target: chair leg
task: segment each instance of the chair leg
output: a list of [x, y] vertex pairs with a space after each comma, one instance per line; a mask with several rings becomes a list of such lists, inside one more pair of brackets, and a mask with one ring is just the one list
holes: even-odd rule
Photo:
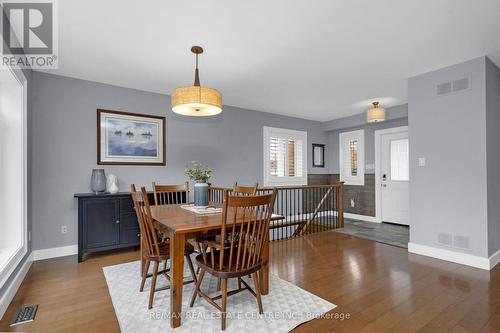
[[190, 303], [190, 307], [193, 307], [195, 301], [203, 279], [205, 274], [205, 270], [203, 269], [202, 268], [198, 278], [193, 295]]
[[144, 289], [145, 282], [146, 280], [150, 265], [150, 260], [148, 259], [144, 259], [146, 260], [144, 266], [144, 268], [142, 274], [142, 279], [140, 287], [140, 291], [141, 293]]
[[259, 279], [257, 273], [253, 273], [252, 275], [253, 277], [255, 289], [256, 296], [260, 314], [263, 314], [263, 308], [262, 304], [260, 288], [259, 283]]
[[157, 276], [159, 263], [160, 262], [156, 261], [154, 263], [152, 278], [150, 293], [148, 309], [151, 309], [153, 304], [154, 294], [155, 293]]
[[186, 260], [188, 264], [189, 269], [193, 279], [193, 280], [196, 285], [197, 279], [196, 274], [194, 268], [191, 258], [189, 255], [186, 255]]
[[221, 289], [221, 278], [218, 278], [217, 287], [217, 291], [220, 291]]
[[222, 300], [222, 312], [221, 321], [222, 319], [221, 328], [223, 330], [225, 330], [226, 326], [226, 317], [227, 297], [227, 284], [228, 280], [225, 278], [223, 279], [222, 280], [221, 286]]
[[238, 278], [238, 289], [242, 289], [241, 278]]

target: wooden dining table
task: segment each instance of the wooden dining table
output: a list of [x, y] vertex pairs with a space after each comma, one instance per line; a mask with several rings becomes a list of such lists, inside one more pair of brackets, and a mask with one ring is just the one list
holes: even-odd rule
[[[195, 238], [204, 232], [221, 229], [222, 221], [222, 213], [199, 214], [182, 208], [181, 205], [159, 205], [155, 206], [151, 206], [151, 214], [157, 229], [162, 233], [166, 234], [170, 239], [170, 324], [172, 328], [179, 327], [181, 323], [184, 268], [184, 256], [186, 239]], [[261, 294], [266, 295], [269, 291], [269, 240], [264, 245], [262, 257], [264, 265], [259, 275], [261, 290]], [[283, 220], [285, 216], [273, 215], [271, 220], [276, 221]], [[220, 208], [222, 205], [213, 205]]]

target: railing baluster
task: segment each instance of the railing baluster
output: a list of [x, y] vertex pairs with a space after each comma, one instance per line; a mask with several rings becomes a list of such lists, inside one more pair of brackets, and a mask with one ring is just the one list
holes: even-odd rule
[[[273, 240], [287, 239], [309, 234], [326, 231], [338, 228], [343, 227], [343, 209], [342, 202], [343, 182], [337, 182], [336, 184], [328, 185], [320, 185], [279, 187], [273, 214], [284, 216], [284, 220], [272, 222], [270, 228], [270, 239]], [[211, 202], [218, 204], [223, 204], [223, 194], [226, 188], [211, 186], [209, 192], [209, 198]], [[258, 189], [257, 195], [269, 194], [272, 188], [267, 187]], [[164, 198], [179, 201], [179, 197], [175, 196], [172, 198]]]

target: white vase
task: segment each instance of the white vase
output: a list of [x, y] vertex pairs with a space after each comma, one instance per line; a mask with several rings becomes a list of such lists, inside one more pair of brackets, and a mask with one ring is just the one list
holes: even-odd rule
[[111, 194], [115, 194], [119, 191], [118, 182], [117, 176], [113, 174], [109, 174], [107, 177], [106, 191]]

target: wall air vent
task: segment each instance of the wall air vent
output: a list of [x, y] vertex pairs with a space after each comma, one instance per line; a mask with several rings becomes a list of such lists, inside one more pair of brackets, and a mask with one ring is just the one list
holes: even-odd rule
[[453, 238], [453, 244], [455, 248], [470, 250], [470, 242], [469, 237], [464, 236], [454, 235]]
[[463, 78], [451, 81], [438, 84], [437, 83], [436, 90], [436, 95], [440, 96], [458, 92], [466, 90], [470, 88], [470, 80], [468, 77], [464, 78]]
[[452, 92], [452, 86], [451, 82], [445, 82], [447, 83], [442, 83], [437, 85], [437, 90], [436, 88], [437, 95], [444, 95], [448, 94]]
[[448, 246], [452, 246], [452, 238], [453, 240], [452, 234], [446, 233], [438, 233], [438, 243], [442, 245]]
[[469, 78], [461, 78], [463, 79], [459, 79], [452, 82], [453, 90], [453, 92], [456, 92], [468, 89], [469, 87]]

